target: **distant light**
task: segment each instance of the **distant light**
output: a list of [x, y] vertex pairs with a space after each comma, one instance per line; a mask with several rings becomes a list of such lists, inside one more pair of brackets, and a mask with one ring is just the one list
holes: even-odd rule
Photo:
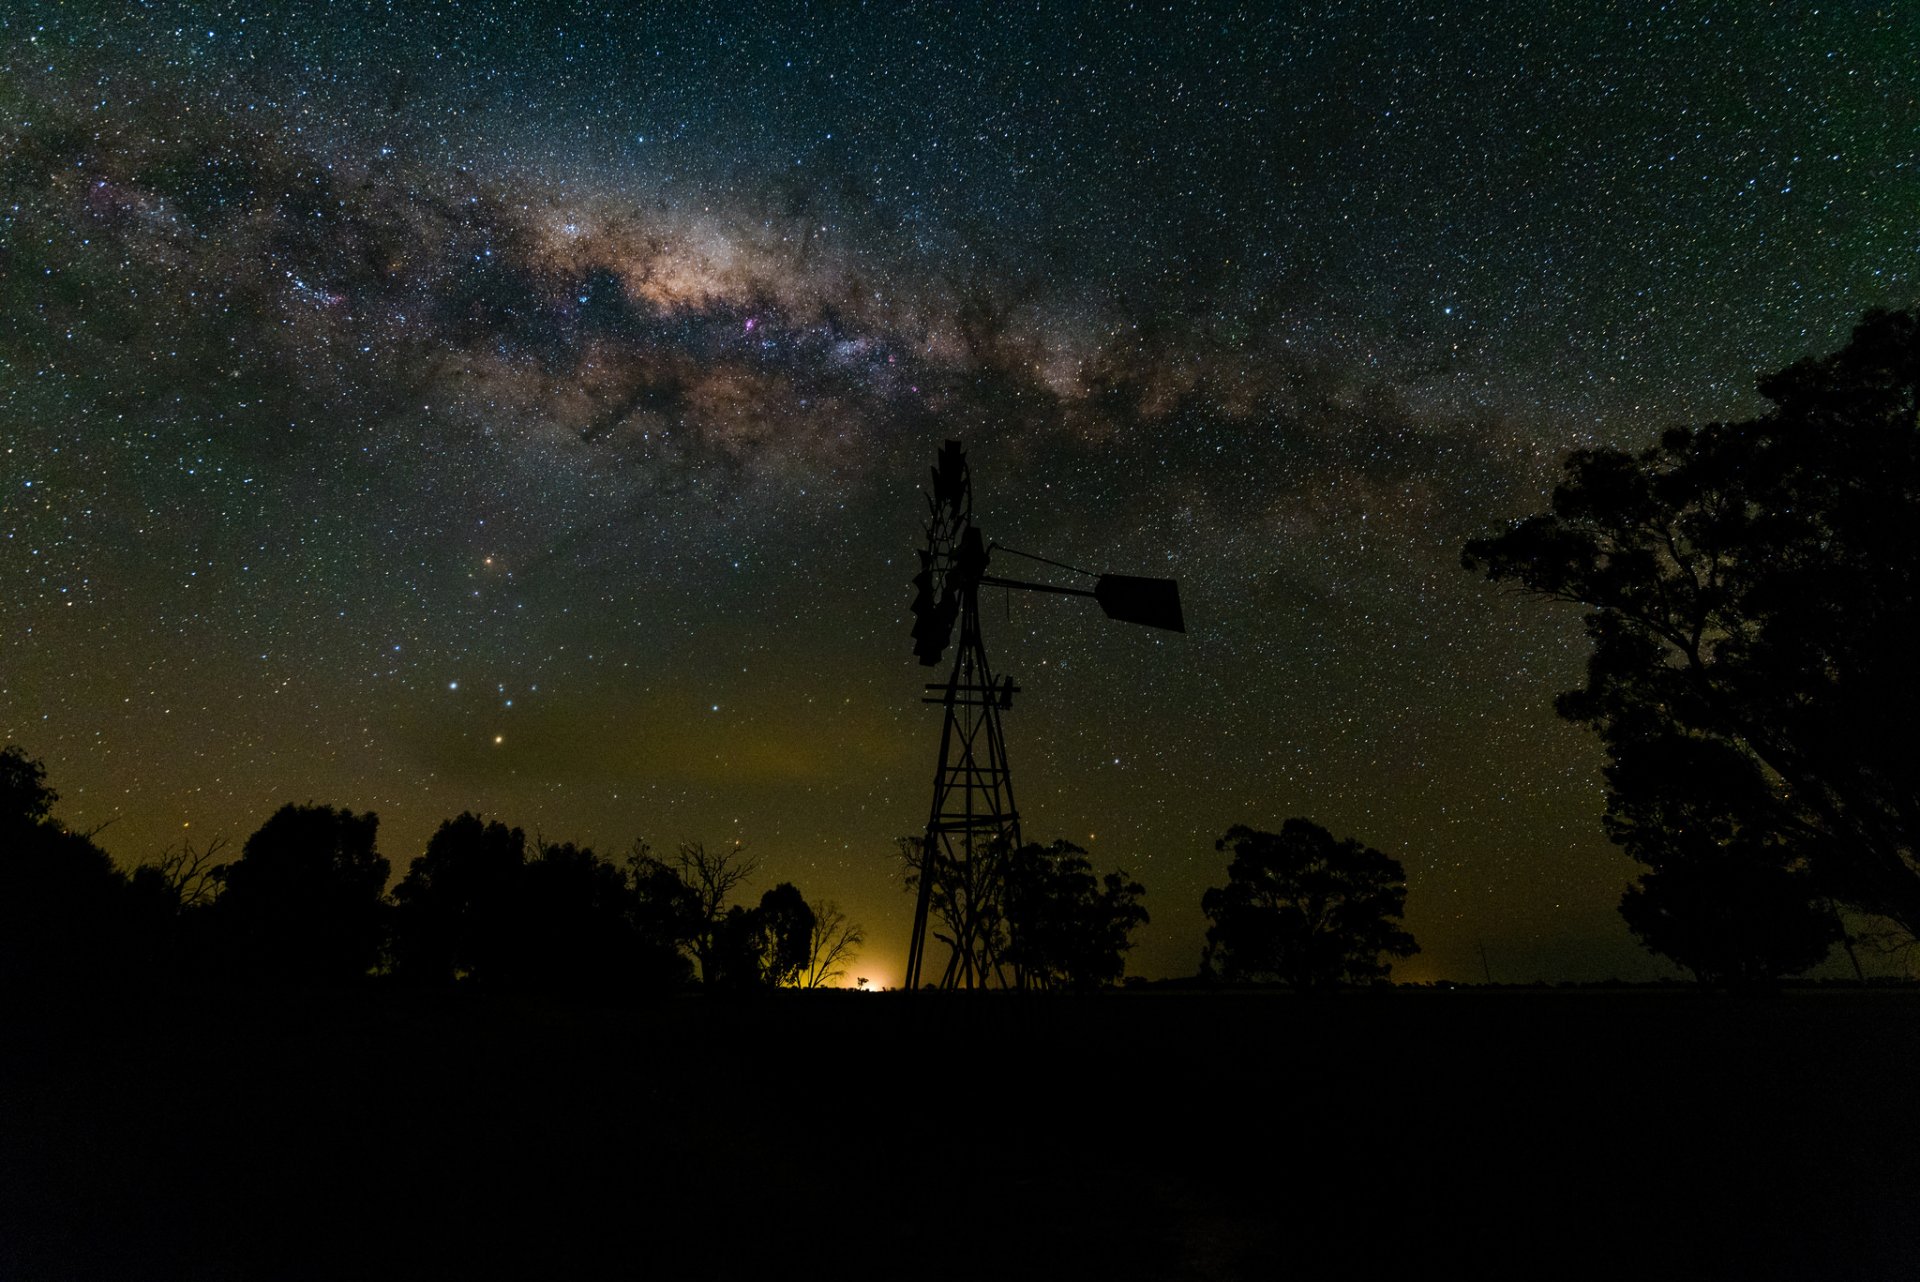
[[494, 745], [499, 745], [503, 743], [503, 735], [496, 734], [493, 738]]
[[458, 682], [456, 680], [448, 682], [448, 688], [451, 690], [458, 690]]

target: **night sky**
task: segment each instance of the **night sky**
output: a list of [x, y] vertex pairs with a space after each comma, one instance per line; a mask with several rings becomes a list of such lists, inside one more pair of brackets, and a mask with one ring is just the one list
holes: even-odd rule
[[1398, 975], [1501, 981], [1676, 974], [1638, 949], [1614, 912], [1633, 866], [1602, 837], [1598, 745], [1550, 711], [1585, 659], [1577, 612], [1517, 597], [1459, 569], [1460, 542], [1539, 508], [1568, 447], [1647, 443], [1663, 425], [1755, 413], [1754, 375], [1839, 346], [1866, 307], [1912, 305], [1920, 248], [1920, 8], [1737, 4], [1353, 5], [1027, 9], [954, 18], [945, 5], [591, 8], [517, 5], [8, 5], [0, 40], [0, 735], [46, 761], [63, 817], [131, 865], [187, 835], [242, 839], [286, 800], [375, 809], [397, 875], [440, 821], [467, 808], [619, 857], [633, 840], [746, 842], [763, 869], [865, 922], [871, 941], [854, 975], [897, 981], [911, 916], [891, 841], [924, 826], [940, 727], [908, 634], [921, 485], [942, 439], [965, 440], [986, 535], [1091, 568], [1180, 578], [1187, 635], [1110, 624], [1087, 601], [984, 596], [988, 650], [1025, 688], [1005, 723], [1027, 837], [1073, 839], [1149, 887], [1132, 973], [1191, 974], [1203, 939], [1198, 896], [1225, 876], [1217, 835], [1302, 814], [1404, 861], [1417, 956]]

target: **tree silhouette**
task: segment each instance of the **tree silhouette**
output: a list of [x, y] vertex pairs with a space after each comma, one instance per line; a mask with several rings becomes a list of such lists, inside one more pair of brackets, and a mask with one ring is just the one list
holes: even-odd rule
[[710, 984], [735, 990], [784, 987], [797, 983], [806, 971], [816, 916], [798, 889], [790, 883], [781, 883], [763, 893], [757, 905], [750, 909], [738, 904], [728, 909], [715, 929]]
[[1205, 891], [1201, 906], [1210, 923], [1202, 966], [1233, 980], [1279, 980], [1299, 988], [1322, 988], [1387, 978], [1391, 966], [1380, 957], [1408, 958], [1419, 950], [1412, 936], [1395, 923], [1403, 914], [1406, 892], [1404, 873], [1398, 861], [1353, 839], [1336, 840], [1327, 830], [1301, 817], [1286, 820], [1279, 835], [1235, 825], [1215, 844], [1218, 850], [1233, 849], [1226, 885]]
[[197, 849], [190, 837], [183, 837], [178, 846], [165, 849], [156, 860], [137, 869], [135, 873], [149, 872], [164, 885], [181, 908], [191, 910], [205, 907], [216, 898], [223, 884], [225, 864], [221, 857], [229, 844], [224, 836], [216, 835]]
[[828, 987], [836, 980], [842, 978], [865, 942], [864, 927], [851, 921], [835, 902], [827, 901], [814, 910], [814, 926], [810, 936], [803, 986], [812, 989]]
[[757, 860], [746, 855], [739, 842], [726, 850], [710, 851], [698, 840], [680, 843], [671, 866], [688, 892], [691, 909], [691, 948], [700, 967], [702, 983], [713, 983], [723, 969], [735, 974], [738, 969], [738, 956], [720, 957], [721, 950], [736, 951], [739, 941], [735, 936], [743, 929], [737, 922], [723, 931], [730, 895], [757, 869]]
[[310, 983], [342, 983], [364, 978], [379, 962], [385, 929], [383, 893], [389, 870], [388, 861], [375, 851], [378, 816], [324, 806], [287, 804], [244, 842], [242, 857], [225, 868], [222, 891], [211, 908], [221, 963], [239, 977]]
[[1612, 800], [1605, 825], [1616, 843], [1651, 870], [1624, 894], [1619, 911], [1644, 946], [1693, 970], [1702, 983], [1740, 990], [1770, 990], [1781, 976], [1805, 970], [1823, 960], [1841, 934], [1838, 918], [1819, 893], [1792, 843], [1783, 835], [1793, 827], [1780, 816], [1781, 803], [1751, 761], [1720, 740], [1669, 735], [1652, 740], [1619, 744], [1606, 772]]
[[28, 758], [20, 747], [10, 744], [0, 751], [0, 987], [44, 987], [105, 981], [125, 969], [136, 939], [128, 930], [140, 900], [130, 896], [128, 881], [88, 835], [71, 831], [51, 815], [59, 794], [46, 783], [44, 764]]
[[540, 843], [520, 875], [512, 948], [513, 981], [523, 986], [611, 994], [631, 988], [635, 976], [630, 884], [620, 867], [573, 843]]
[[795, 983], [806, 973], [807, 961], [813, 950], [813, 929], [817, 921], [813, 911], [792, 881], [784, 881], [760, 896], [760, 970], [769, 988], [784, 988]]
[[634, 928], [635, 965], [642, 983], [651, 987], [679, 987], [693, 978], [692, 952], [705, 923], [699, 898], [674, 867], [653, 856], [646, 842], [635, 839], [626, 860], [627, 881], [631, 902], [630, 913]]
[[521, 949], [515, 938], [521, 927], [526, 858], [525, 831], [463, 811], [457, 818], [443, 821], [394, 891], [394, 961], [397, 974], [412, 979], [441, 983], [463, 976], [481, 983], [506, 981]]
[[59, 795], [46, 781], [44, 762], [26, 757], [24, 748], [8, 743], [0, 752], [0, 830], [12, 837], [50, 820], [52, 808]]
[[138, 954], [166, 967], [177, 978], [203, 974], [214, 957], [214, 925], [210, 909], [223, 887], [226, 869], [223, 858], [229, 842], [217, 835], [199, 847], [185, 834], [177, 845], [164, 849], [154, 860], [132, 869], [129, 879], [134, 921], [131, 928], [139, 936], [133, 946]]
[[[1911, 745], [1920, 692], [1911, 655], [1920, 627], [1920, 431], [1920, 324], [1911, 313], [1868, 313], [1844, 350], [1822, 360], [1804, 360], [1758, 384], [1773, 408], [1753, 421], [1673, 429], [1646, 451], [1582, 450], [1570, 455], [1549, 511], [1465, 547], [1463, 564], [1548, 599], [1584, 604], [1592, 649], [1585, 686], [1558, 699], [1561, 716], [1595, 727], [1615, 764], [1641, 743], [1678, 736], [1713, 741], [1745, 761], [1773, 798], [1774, 837], [1749, 851], [1791, 850], [1804, 859], [1818, 890], [1920, 933], [1920, 758]], [[1622, 790], [1642, 776], [1628, 770], [1610, 782], [1609, 813], [1625, 823], [1639, 802]]]
[[1116, 983], [1124, 971], [1124, 959], [1134, 928], [1150, 920], [1139, 900], [1145, 888], [1117, 870], [1097, 879], [1084, 849], [1061, 839], [1044, 848], [1033, 842], [1017, 850], [1007, 864], [1005, 898], [1009, 940], [1005, 954], [1020, 987], [1089, 989]]
[[[937, 865], [929, 909], [935, 939], [946, 945], [953, 955], [947, 974], [969, 968], [983, 985], [990, 974], [1005, 982], [1002, 966], [1007, 940], [1005, 909], [1005, 867], [1011, 852], [1006, 841], [983, 842], [973, 847], [965, 863], [946, 854], [937, 841], [930, 852], [925, 838], [904, 836], [894, 840], [902, 867], [904, 887], [909, 894], [917, 894], [926, 861], [931, 857]], [[964, 949], [970, 959], [968, 967], [962, 967], [959, 952]]]
[[681, 953], [694, 921], [691, 893], [675, 873], [651, 859], [644, 843], [637, 843], [624, 868], [572, 843], [535, 842], [531, 856], [523, 830], [467, 813], [443, 823], [393, 892], [393, 955], [397, 975], [436, 984], [457, 980], [485, 987], [610, 995], [675, 987], [687, 981], [691, 969]]

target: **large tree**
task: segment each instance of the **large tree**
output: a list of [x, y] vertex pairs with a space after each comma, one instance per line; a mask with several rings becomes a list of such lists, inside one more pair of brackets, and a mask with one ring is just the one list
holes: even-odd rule
[[813, 932], [817, 923], [816, 914], [793, 883], [783, 882], [764, 892], [756, 909], [761, 974], [768, 987], [792, 986], [803, 978], [808, 965]]
[[637, 955], [633, 925], [631, 885], [625, 869], [572, 842], [550, 843], [537, 840], [534, 856], [528, 859], [519, 880], [512, 959], [514, 977], [522, 984], [547, 990], [619, 995], [633, 988]]
[[242, 856], [224, 869], [224, 889], [212, 905], [220, 958], [236, 977], [316, 983], [349, 982], [366, 976], [378, 963], [384, 939], [386, 906], [382, 898], [390, 864], [376, 852], [377, 815], [324, 806], [288, 804], [271, 816], [244, 844]]
[[1660, 737], [1618, 744], [1606, 771], [1611, 805], [1604, 825], [1622, 849], [1649, 869], [1622, 896], [1620, 914], [1644, 946], [1691, 969], [1703, 984], [1744, 991], [1771, 990], [1780, 978], [1821, 962], [1841, 935], [1839, 917], [1809, 875], [1774, 791], [1744, 757], [1720, 740], [1671, 733]]
[[[1771, 851], [1790, 850], [1812, 876], [1804, 885], [1920, 932], [1920, 755], [1913, 736], [1920, 695], [1912, 654], [1920, 623], [1920, 421], [1920, 323], [1908, 313], [1869, 313], [1844, 349], [1824, 359], [1806, 359], [1758, 383], [1772, 408], [1750, 420], [1671, 430], [1644, 452], [1584, 449], [1569, 456], [1549, 510], [1465, 547], [1464, 564], [1543, 597], [1585, 605], [1592, 648], [1585, 687], [1559, 697], [1559, 713], [1597, 729], [1616, 768], [1645, 743], [1691, 738], [1724, 747], [1751, 776], [1739, 790], [1764, 789], [1773, 799]], [[1622, 821], [1636, 804], [1630, 773], [1616, 770], [1609, 784], [1609, 814]]]
[[1119, 870], [1097, 877], [1084, 849], [1063, 839], [1046, 846], [1031, 843], [1014, 852], [1006, 867], [1004, 897], [1009, 939], [1005, 952], [1019, 987], [1090, 989], [1113, 984], [1121, 977], [1133, 930], [1148, 921], [1148, 911], [1139, 903], [1145, 888]]
[[1405, 874], [1398, 861], [1353, 839], [1336, 840], [1326, 829], [1301, 817], [1287, 820], [1278, 834], [1235, 825], [1215, 845], [1233, 852], [1226, 885], [1205, 891], [1201, 906], [1209, 921], [1202, 970], [1233, 980], [1281, 981], [1297, 988], [1321, 989], [1388, 978], [1392, 966], [1383, 957], [1404, 958], [1420, 951], [1412, 936], [1399, 926], [1406, 898]]
[[441, 983], [461, 976], [480, 983], [505, 982], [517, 951], [516, 936], [521, 932], [527, 843], [524, 831], [468, 813], [443, 822], [391, 894], [395, 904], [394, 959], [397, 972], [409, 978]]
[[764, 892], [755, 908], [736, 905], [728, 909], [715, 927], [704, 982], [719, 989], [744, 990], [793, 986], [804, 980], [816, 917], [799, 890], [792, 883], [782, 883]]
[[735, 959], [722, 955], [735, 950], [741, 928], [737, 922], [728, 926], [730, 896], [757, 870], [757, 859], [746, 854], [743, 844], [737, 842], [724, 849], [709, 851], [700, 840], [681, 842], [671, 862], [654, 860], [650, 854], [639, 853], [629, 859], [636, 881], [667, 868], [683, 885], [685, 893], [679, 902], [687, 915], [688, 945], [699, 965], [702, 984], [714, 984], [725, 971], [737, 971], [738, 967], [729, 965]]

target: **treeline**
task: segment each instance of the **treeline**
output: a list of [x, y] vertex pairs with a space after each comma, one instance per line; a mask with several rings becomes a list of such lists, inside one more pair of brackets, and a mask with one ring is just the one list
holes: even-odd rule
[[460, 984], [493, 991], [542, 990], [607, 998], [701, 985], [726, 990], [830, 986], [840, 982], [864, 941], [863, 930], [831, 902], [811, 904], [792, 883], [778, 883], [750, 903], [735, 902], [757, 863], [738, 846], [716, 852], [691, 841], [664, 858], [639, 841], [617, 863], [575, 843], [529, 840], [524, 830], [466, 813], [443, 823], [389, 894], [390, 864], [377, 850], [378, 816], [320, 805], [285, 805], [248, 837], [235, 857], [220, 840], [197, 848], [186, 840], [155, 862], [122, 872], [92, 838], [52, 817], [57, 795], [39, 762], [12, 745], [0, 752], [0, 979], [9, 988], [63, 989], [185, 979], [314, 987], [352, 984], [377, 976], [424, 988]]
[[[741, 892], [759, 868], [739, 845], [715, 851], [689, 841], [664, 857], [639, 840], [617, 862], [570, 842], [550, 843], [468, 812], [442, 823], [390, 891], [391, 863], [377, 851], [378, 816], [315, 804], [282, 806], [230, 857], [226, 843], [182, 844], [124, 873], [91, 838], [57, 821], [43, 765], [12, 745], [0, 752], [0, 989], [87, 987], [159, 978], [314, 987], [350, 986], [373, 977], [424, 988], [559, 992], [604, 999], [693, 987], [737, 991], [838, 986], [865, 944], [865, 932], [832, 902], [813, 903], [786, 881], [745, 903]], [[1225, 885], [1206, 891], [1201, 907], [1209, 922], [1201, 973], [1229, 980], [1319, 989], [1387, 981], [1391, 962], [1419, 951], [1401, 926], [1406, 884], [1399, 861], [1299, 818], [1273, 834], [1236, 826], [1217, 845], [1232, 852]], [[1083, 848], [1061, 841], [990, 852], [992, 875], [960, 894], [958, 870], [941, 864], [932, 906], [937, 940], [970, 939], [999, 987], [1086, 992], [1120, 983], [1136, 929], [1148, 922], [1143, 886], [1120, 869], [1097, 875]], [[904, 887], [913, 889], [923, 869], [924, 842], [904, 837], [898, 844]]]

